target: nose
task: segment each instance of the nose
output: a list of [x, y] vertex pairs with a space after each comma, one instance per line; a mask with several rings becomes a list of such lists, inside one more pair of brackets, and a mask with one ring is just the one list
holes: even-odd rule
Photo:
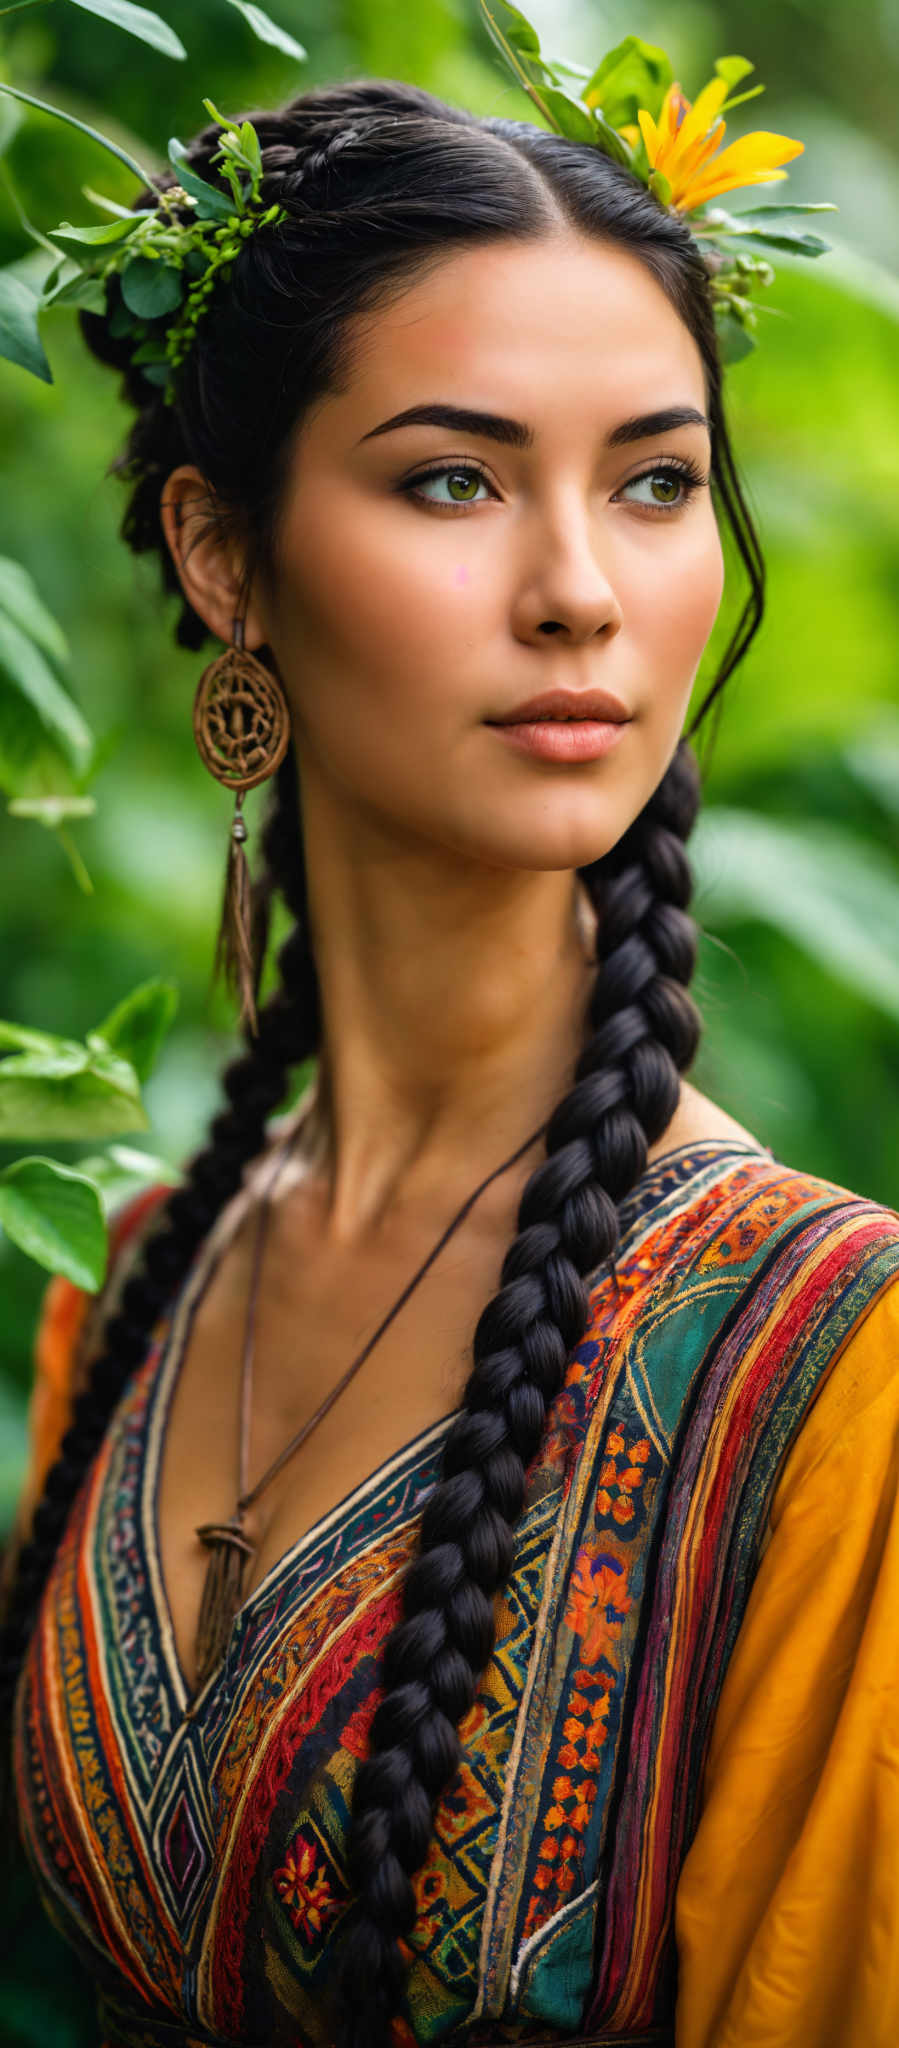
[[579, 502], [576, 509], [569, 507], [555, 514], [548, 528], [544, 524], [537, 546], [537, 569], [529, 580], [525, 579], [521, 598], [522, 626], [541, 635], [565, 635], [576, 645], [605, 632], [612, 639], [623, 623], [623, 610], [609, 574], [601, 559], [599, 539], [595, 527]]

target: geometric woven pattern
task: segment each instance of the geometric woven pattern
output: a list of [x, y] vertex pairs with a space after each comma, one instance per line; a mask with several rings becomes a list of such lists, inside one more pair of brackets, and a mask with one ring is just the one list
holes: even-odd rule
[[[416, 1875], [406, 2011], [393, 2028], [396, 2048], [441, 2040], [470, 2020], [476, 2040], [576, 2035], [627, 2041], [671, 2036], [676, 1992], [673, 1912], [677, 1876], [696, 1826], [702, 1773], [724, 1675], [750, 1594], [778, 1472], [836, 1356], [899, 1268], [899, 1220], [892, 1211], [781, 1164], [752, 1144], [702, 1141], [656, 1161], [622, 1204], [619, 1253], [590, 1281], [590, 1316], [528, 1474], [510, 1578], [498, 1602], [496, 1647], [462, 1727], [464, 1764], [438, 1805], [428, 1859]], [[381, 1647], [396, 1618], [423, 1504], [438, 1477], [451, 1414], [407, 1444], [286, 1552], [235, 1614], [225, 1655], [189, 1716], [162, 1583], [155, 1517], [160, 1449], [182, 1347], [188, 1296], [203, 1283], [206, 1243], [122, 1399], [67, 1526], [46, 1590], [17, 1698], [14, 1763], [24, 1836], [47, 1907], [97, 1980], [107, 2048], [331, 2048], [327, 1999], [348, 1896], [344, 1845], [354, 1782], [379, 1700]], [[113, 1255], [127, 1246], [135, 1207], [114, 1218]]]

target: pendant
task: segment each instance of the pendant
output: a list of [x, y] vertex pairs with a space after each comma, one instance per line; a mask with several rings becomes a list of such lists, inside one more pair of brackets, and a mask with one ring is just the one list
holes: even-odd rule
[[243, 1532], [242, 1520], [239, 1516], [226, 1523], [210, 1523], [197, 1528], [196, 1535], [210, 1549], [195, 1639], [196, 1681], [198, 1691], [225, 1654], [234, 1617], [240, 1604], [246, 1560], [254, 1555], [256, 1547]]

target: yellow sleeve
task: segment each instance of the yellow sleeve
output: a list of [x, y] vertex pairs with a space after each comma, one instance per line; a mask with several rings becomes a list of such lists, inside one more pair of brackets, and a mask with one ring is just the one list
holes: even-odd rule
[[876, 1301], [837, 1360], [784, 1464], [772, 1501], [768, 1536], [716, 1710], [703, 1785], [698, 1828], [681, 1871], [675, 1906], [678, 1972], [675, 2048], [896, 2048], [899, 2043], [899, 1284], [896, 1279]]

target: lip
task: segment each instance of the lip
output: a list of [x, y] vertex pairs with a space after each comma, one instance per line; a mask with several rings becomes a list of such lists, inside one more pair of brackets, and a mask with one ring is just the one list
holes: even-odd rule
[[543, 760], [560, 764], [594, 760], [607, 753], [622, 740], [629, 720], [599, 722], [595, 720], [566, 721], [558, 719], [544, 719], [529, 722], [495, 723], [490, 728], [498, 731], [506, 744]]
[[519, 705], [503, 717], [485, 722], [497, 725], [521, 725], [540, 718], [611, 723], [627, 722], [630, 716], [625, 706], [612, 693], [594, 688], [582, 690], [557, 687], [543, 692]]

